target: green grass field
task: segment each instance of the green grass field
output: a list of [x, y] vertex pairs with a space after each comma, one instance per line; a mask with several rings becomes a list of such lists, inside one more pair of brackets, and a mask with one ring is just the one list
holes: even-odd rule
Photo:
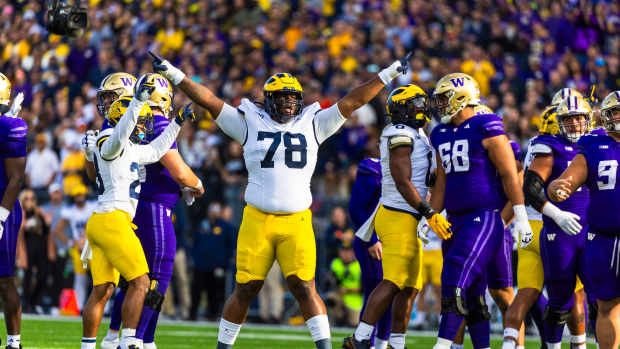
[[[56, 319], [41, 317], [24, 316], [22, 327], [22, 342], [24, 349], [36, 349], [79, 348], [81, 336], [81, 323], [79, 318], [68, 318]], [[235, 347], [237, 349], [309, 349], [315, 348], [305, 327], [272, 327], [247, 325], [243, 327]], [[164, 321], [158, 328], [156, 336], [156, 343], [159, 349], [208, 348], [214, 348], [217, 341], [217, 328], [215, 323], [189, 323]], [[407, 345], [409, 349], [431, 349], [436, 339], [430, 334], [418, 334], [411, 332], [407, 338]], [[333, 348], [340, 348], [344, 336], [350, 334], [350, 331], [337, 330], [333, 332]], [[101, 326], [98, 337], [98, 342], [104, 337], [109, 322], [105, 321]], [[501, 339], [495, 336], [492, 341], [492, 348], [501, 348]], [[539, 348], [539, 342], [534, 340], [526, 342], [526, 348]], [[7, 336], [3, 325], [0, 332], [4, 341]], [[468, 340], [466, 348], [473, 348]], [[595, 344], [589, 344], [587, 348], [595, 348]], [[570, 348], [567, 343], [562, 348]]]

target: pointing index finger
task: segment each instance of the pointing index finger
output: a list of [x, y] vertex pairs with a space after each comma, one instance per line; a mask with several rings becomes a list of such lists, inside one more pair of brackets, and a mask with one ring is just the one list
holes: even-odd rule
[[159, 56], [154, 53], [150, 50], [148, 50], [148, 52], [153, 58], [153, 59], [159, 63], [163, 62], [163, 59]]

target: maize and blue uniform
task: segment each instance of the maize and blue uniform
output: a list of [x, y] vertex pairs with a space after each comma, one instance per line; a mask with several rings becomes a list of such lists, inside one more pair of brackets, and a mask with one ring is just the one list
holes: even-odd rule
[[[354, 225], [358, 230], [366, 221], [370, 217], [378, 203], [381, 196], [381, 166], [378, 159], [369, 158], [361, 161], [358, 166], [356, 178], [352, 191], [349, 206], [349, 213]], [[361, 314], [363, 314], [371, 293], [383, 279], [382, 261], [371, 258], [368, 252], [368, 248], [379, 241], [375, 232], [373, 232], [370, 242], [366, 242], [356, 236], [353, 245], [355, 255], [360, 265], [362, 276], [362, 289], [364, 293], [364, 303]], [[391, 304], [375, 326], [376, 336], [383, 340], [388, 340], [391, 327]], [[371, 341], [374, 341], [375, 335], [371, 335]]]
[[[570, 235], [566, 233], [550, 218], [543, 215], [543, 228], [540, 235], [540, 250], [544, 273], [544, 278], [549, 300], [547, 308], [557, 311], [570, 311], [574, 304], [574, 293], [577, 285], [578, 275], [585, 283], [585, 245], [588, 226], [585, 216], [589, 200], [589, 189], [582, 185], [571, 197], [564, 201], [556, 203], [557, 207], [564, 211], [571, 212], [579, 216], [582, 229], [577, 235]], [[540, 135], [532, 143], [532, 151], [534, 155], [553, 155], [553, 162], [551, 174], [545, 184], [545, 188], [552, 181], [559, 177], [569, 165], [578, 151], [578, 145], [573, 143], [561, 136]], [[563, 326], [545, 320], [546, 341], [550, 343], [556, 343], [561, 341]]]
[[[172, 276], [173, 266], [176, 249], [176, 239], [172, 219], [172, 211], [180, 195], [180, 188], [168, 171], [161, 163], [157, 162], [140, 168], [140, 175], [141, 189], [135, 216], [133, 222], [137, 227], [135, 232], [140, 240], [150, 270], [149, 275], [151, 280], [158, 280], [158, 292], [165, 294]], [[136, 337], [142, 339], [147, 343], [153, 342], [159, 313], [145, 306], [136, 332]], [[124, 297], [124, 292], [117, 293], [111, 318], [110, 328], [116, 330], [120, 329], [121, 321], [121, 308]], [[154, 132], [147, 135], [147, 141], [151, 141], [161, 134], [170, 122], [163, 115], [154, 115]], [[177, 149], [176, 141], [169, 149]]]
[[620, 296], [620, 246], [618, 242], [620, 237], [620, 192], [616, 180], [618, 176], [618, 163], [620, 159], [620, 144], [610, 136], [604, 135], [586, 135], [579, 140], [580, 152], [586, 159], [588, 174], [585, 184], [589, 189], [590, 204], [587, 208], [586, 216], [589, 224], [589, 229], [587, 236], [585, 257], [589, 280], [588, 294], [599, 300], [607, 301]]
[[[0, 201], [3, 197], [8, 183], [5, 166], [5, 159], [26, 157], [26, 137], [28, 129], [27, 125], [23, 119], [4, 116], [0, 116]], [[17, 240], [22, 221], [22, 210], [18, 199], [16, 200], [12, 209], [7, 219], [3, 224], [4, 231], [0, 243], [0, 278], [14, 276], [15, 259]]]
[[[459, 296], [465, 298], [468, 309], [484, 312], [479, 302], [487, 287], [486, 271], [502, 243], [505, 234], [500, 212], [506, 201], [500, 177], [483, 144], [483, 139], [505, 135], [502, 121], [496, 114], [484, 114], [474, 116], [456, 127], [450, 124], [440, 124], [431, 133], [431, 142], [439, 156], [446, 174], [444, 205], [454, 233], [452, 238], [443, 242], [444, 263], [441, 277], [442, 287], [442, 317], [438, 337], [453, 340], [464, 317], [452, 309], [445, 309], [444, 304], [452, 303]], [[475, 347], [489, 347], [489, 322], [482, 320], [474, 323], [468, 320], [468, 327]], [[462, 289], [464, 294], [456, 294], [458, 289]]]

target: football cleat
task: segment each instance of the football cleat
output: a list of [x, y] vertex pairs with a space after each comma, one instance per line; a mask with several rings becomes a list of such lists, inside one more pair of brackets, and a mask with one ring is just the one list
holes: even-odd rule
[[107, 338], [104, 338], [100, 344], [100, 348], [103, 349], [116, 349], [119, 347], [120, 341], [118, 337], [114, 340], [107, 340]]
[[354, 335], [351, 335], [351, 336], [344, 338], [342, 348], [347, 349], [371, 349], [370, 340], [366, 340], [360, 341], [355, 340]]

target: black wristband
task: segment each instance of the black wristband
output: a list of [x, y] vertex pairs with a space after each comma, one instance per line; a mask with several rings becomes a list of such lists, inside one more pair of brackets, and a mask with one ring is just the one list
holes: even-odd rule
[[417, 209], [420, 214], [426, 218], [429, 219], [437, 212], [431, 208], [430, 204], [425, 200], [422, 200], [419, 205]]

